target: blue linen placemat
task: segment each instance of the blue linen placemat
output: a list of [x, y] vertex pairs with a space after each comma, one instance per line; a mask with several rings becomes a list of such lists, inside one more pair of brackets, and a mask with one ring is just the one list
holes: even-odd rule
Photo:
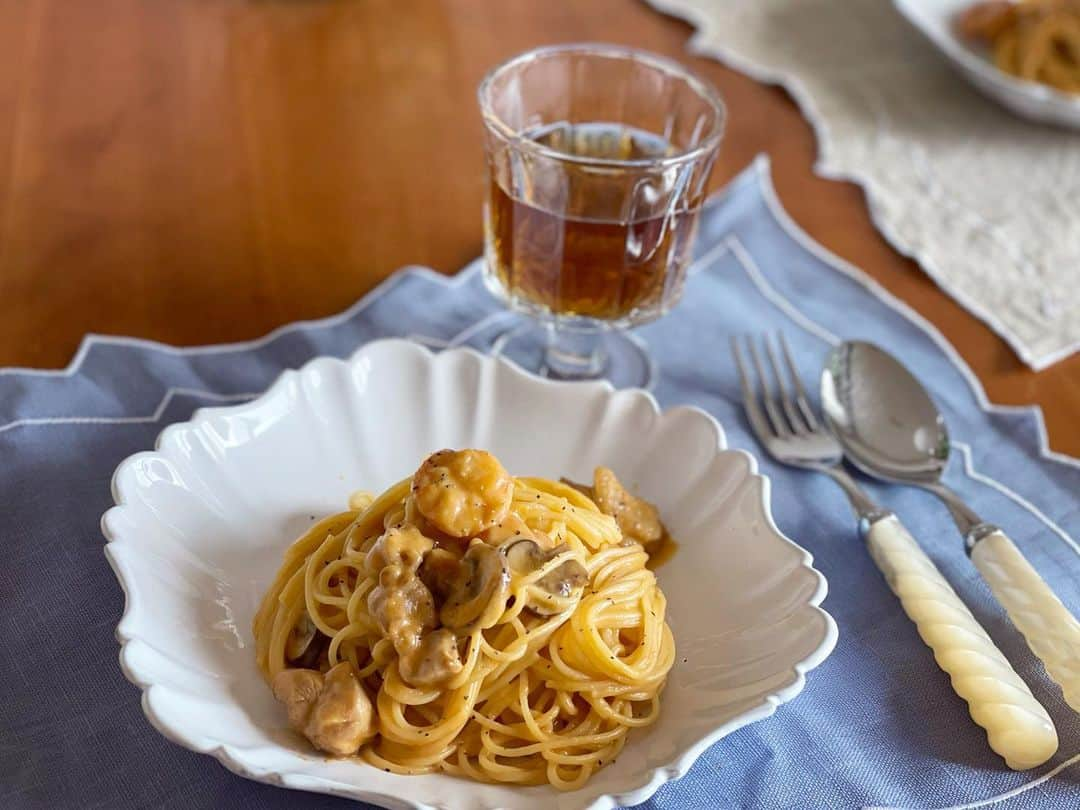
[[[415, 267], [396, 275], [345, 313], [320, 321], [290, 325], [251, 343], [184, 349], [125, 338], [90, 338], [63, 372], [0, 369], [0, 592], [3, 641], [0, 652], [0, 807], [203, 808], [356, 807], [334, 797], [293, 793], [235, 777], [211, 759], [169, 744], [142, 717], [137, 689], [121, 675], [113, 633], [124, 599], [103, 555], [98, 519], [110, 505], [110, 473], [126, 455], [152, 446], [158, 431], [200, 406], [246, 399], [267, 387], [280, 372], [322, 353], [345, 357], [363, 342], [382, 336], [415, 334], [434, 346], [465, 342], [484, 348], [510, 318], [486, 292], [476, 263], [452, 280]], [[841, 634], [834, 654], [809, 676], [805, 692], [770, 719], [739, 730], [712, 747], [682, 780], [663, 786], [646, 807], [971, 807], [1000, 798], [1006, 808], [1080, 807], [1080, 717], [1069, 709], [969, 564], [944, 507], [914, 490], [867, 484], [876, 498], [896, 509], [1056, 721], [1062, 747], [1052, 762], [1032, 772], [1013, 773], [992, 753], [855, 536], [854, 521], [839, 489], [823, 478], [790, 470], [762, 458], [761, 468], [773, 481], [773, 510], [780, 528], [812, 552], [831, 589], [824, 606], [836, 619]], [[892, 348], [924, 381], [945, 413], [959, 456], [946, 479], [988, 519], [1002, 525], [1075, 614], [1080, 608], [1080, 462], [1046, 452], [1041, 418], [1034, 409], [990, 407], [974, 379], [936, 332], [866, 278], [807, 239], [782, 212], [769, 182], [767, 161], [759, 160], [710, 204], [703, 217], [695, 267], [683, 301], [669, 316], [640, 330], [661, 364], [655, 394], [662, 405], [697, 404], [719, 418], [731, 444], [760, 455], [743, 419], [727, 347], [730, 334], [784, 329], [803, 375], [816, 376], [830, 342], [841, 336], [868, 339]]]

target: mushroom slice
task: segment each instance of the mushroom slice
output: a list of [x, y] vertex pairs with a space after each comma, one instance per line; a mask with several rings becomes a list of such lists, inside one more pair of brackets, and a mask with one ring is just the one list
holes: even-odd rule
[[[577, 559], [571, 558], [560, 564], [533, 583], [528, 606], [539, 615], [552, 615], [566, 609], [566, 600], [577, 596], [589, 581], [588, 572]], [[548, 550], [542, 549], [534, 540], [520, 539], [507, 544], [502, 549], [511, 570], [521, 576], [526, 576], [540, 569], [552, 560], [570, 550], [565, 543]]]
[[442, 625], [460, 632], [468, 632], [478, 628], [484, 629], [495, 624], [504, 611], [510, 578], [506, 558], [497, 548], [478, 541], [470, 547], [460, 562], [458, 570], [448, 589], [440, 614]]
[[285, 656], [291, 662], [297, 660], [303, 655], [314, 640], [317, 631], [313, 622], [305, 611], [289, 633], [285, 645]]
[[509, 511], [513, 495], [513, 479], [493, 455], [483, 450], [466, 449], [457, 451], [441, 450], [428, 457], [412, 477], [412, 494], [417, 510], [439, 530], [455, 538], [474, 537], [502, 520]]
[[407, 654], [399, 658], [399, 671], [403, 679], [412, 685], [419, 687], [429, 687], [441, 684], [460, 672], [463, 667], [458, 648], [456, 636], [448, 629], [438, 629], [424, 636], [416, 648]]
[[290, 632], [285, 642], [285, 658], [292, 665], [303, 668], [313, 668], [327, 645], [327, 637], [318, 631], [305, 610], [297, 623]]
[[290, 725], [305, 735], [316, 748], [338, 756], [351, 755], [375, 735], [375, 713], [371, 702], [350, 662], [341, 662], [324, 674], [308, 669], [290, 669], [280, 672], [272, 684], [275, 697], [286, 704]]
[[596, 467], [594, 475], [593, 497], [600, 510], [614, 518], [624, 537], [641, 543], [650, 554], [663, 539], [666, 533], [655, 506], [625, 489], [612, 470], [605, 467]]
[[440, 604], [446, 599], [461, 566], [461, 554], [453, 552], [444, 547], [436, 547], [425, 556], [418, 573], [420, 578]]

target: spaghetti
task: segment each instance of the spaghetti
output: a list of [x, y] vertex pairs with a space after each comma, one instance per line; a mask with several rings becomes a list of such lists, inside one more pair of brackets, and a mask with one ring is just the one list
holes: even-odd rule
[[991, 47], [995, 64], [1000, 70], [1022, 79], [1041, 83], [1068, 93], [1080, 93], [1080, 0], [987, 0], [973, 4], [958, 16], [955, 26], [962, 37], [987, 43]]
[[580, 488], [541, 478], [511, 478], [490, 454], [469, 450], [435, 453], [416, 474], [377, 496], [353, 497], [349, 510], [318, 522], [292, 545], [254, 620], [258, 666], [278, 697], [286, 703], [290, 722], [318, 747], [333, 754], [355, 754], [376, 767], [399, 773], [447, 772], [483, 781], [576, 788], [620, 753], [629, 731], [657, 720], [660, 694], [674, 659], [674, 640], [665, 620], [665, 599], [647, 565], [648, 553]]

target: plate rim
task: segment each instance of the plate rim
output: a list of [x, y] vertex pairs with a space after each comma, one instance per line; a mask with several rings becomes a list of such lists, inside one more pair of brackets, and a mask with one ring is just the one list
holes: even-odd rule
[[128, 659], [141, 642], [140, 637], [126, 630], [140, 604], [127, 563], [111, 547], [126, 536], [115, 524], [128, 504], [118, 482], [130, 467], [148, 458], [157, 457], [169, 436], [215, 417], [237, 414], [266, 402], [293, 380], [321, 363], [351, 369], [369, 353], [381, 351], [405, 351], [420, 355], [429, 365], [445, 354], [468, 355], [481, 364], [491, 363], [535, 386], [588, 386], [612, 396], [629, 395], [646, 402], [656, 417], [683, 411], [704, 419], [715, 433], [717, 454], [728, 453], [741, 457], [746, 465], [745, 478], [760, 480], [760, 511], [771, 533], [799, 552], [800, 565], [816, 578], [817, 587], [800, 609], [808, 608], [822, 619], [824, 630], [817, 646], [789, 668], [795, 678], [762, 698], [761, 702], [714, 728], [676, 755], [672, 762], [645, 771], [644, 779], [626, 790], [599, 794], [579, 807], [589, 810], [600, 810], [642, 803], [664, 784], [685, 775], [705, 750], [732, 732], [773, 715], [780, 706], [796, 698], [805, 689], [807, 674], [821, 664], [833, 651], [840, 635], [835, 619], [821, 606], [829, 590], [825, 575], [813, 565], [813, 555], [778, 527], [771, 509], [772, 481], [760, 470], [756, 456], [742, 448], [730, 448], [721, 422], [697, 405], [677, 405], [663, 409], [651, 392], [641, 389], [616, 389], [607, 379], [582, 383], [547, 379], [527, 371], [503, 357], [492, 357], [465, 345], [436, 352], [418, 342], [403, 338], [380, 338], [361, 344], [347, 358], [318, 354], [297, 368], [284, 369], [262, 393], [243, 403], [199, 407], [185, 420], [167, 425], [158, 433], [152, 450], [138, 451], [124, 458], [114, 470], [109, 487], [114, 504], [101, 516], [100, 529], [105, 539], [104, 554], [124, 594], [124, 609], [114, 632], [119, 646], [119, 665], [126, 679], [139, 689], [142, 711], [153, 728], [168, 740], [194, 752], [211, 756], [228, 770], [247, 779], [289, 789], [318, 792], [376, 803], [383, 807], [410, 810], [438, 810], [442, 805], [364, 789], [352, 784], [291, 771], [259, 767], [228, 743], [186, 732], [167, 721], [154, 709], [155, 694], [167, 686], [144, 679]]

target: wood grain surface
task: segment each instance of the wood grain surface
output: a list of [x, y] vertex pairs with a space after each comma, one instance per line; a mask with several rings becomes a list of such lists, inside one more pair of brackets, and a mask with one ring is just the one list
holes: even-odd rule
[[1080, 455], [1080, 355], [1038, 374], [1028, 371], [1000, 339], [946, 296], [912, 263], [891, 250], [873, 228], [859, 189], [813, 176], [813, 134], [787, 95], [683, 50], [691, 29], [633, 0], [412, 0], [94, 0], [0, 0], [0, 365], [64, 366], [87, 331], [136, 335], [181, 345], [249, 339], [289, 321], [338, 313], [401, 265], [420, 262], [450, 274], [481, 253], [482, 160], [474, 88], [486, 69], [519, 50], [558, 41], [602, 40], [638, 46], [680, 58], [712, 80], [727, 98], [731, 123], [713, 182], [719, 188], [761, 151], [771, 156], [780, 197], [793, 216], [816, 240], [863, 269], [937, 325], [973, 366], [994, 402], [1043, 406], [1054, 449]]

